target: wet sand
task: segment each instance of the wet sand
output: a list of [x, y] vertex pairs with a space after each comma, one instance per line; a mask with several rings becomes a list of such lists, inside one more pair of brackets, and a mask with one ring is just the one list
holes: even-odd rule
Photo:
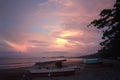
[[27, 69], [29, 68], [22, 68], [12, 69], [0, 70], [0, 80], [120, 80], [120, 61], [109, 60], [105, 60], [103, 64], [101, 65], [103, 66], [99, 65], [87, 65], [87, 66], [83, 64], [78, 62], [77, 64], [77, 62], [73, 65], [77, 65], [79, 67], [75, 69], [75, 75], [70, 76], [66, 76], [50, 77], [36, 77], [32, 78], [31, 75]]

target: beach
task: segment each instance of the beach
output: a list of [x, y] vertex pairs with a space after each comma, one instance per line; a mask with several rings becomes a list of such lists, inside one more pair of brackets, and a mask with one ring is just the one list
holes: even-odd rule
[[115, 60], [104, 60], [104, 64], [103, 62], [102, 66], [96, 65], [87, 65], [87, 66], [83, 64], [80, 62], [78, 62], [71, 64], [71, 66], [76, 65], [77, 65], [78, 68], [75, 68], [75, 73], [74, 75], [66, 76], [59, 76], [43, 77], [32, 77], [29, 71], [28, 70], [29, 67], [23, 68], [8, 69], [0, 70], [0, 80], [120, 80], [120, 62]]

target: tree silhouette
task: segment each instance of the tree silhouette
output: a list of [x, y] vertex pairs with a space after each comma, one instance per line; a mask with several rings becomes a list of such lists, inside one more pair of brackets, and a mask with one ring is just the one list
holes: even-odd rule
[[99, 50], [99, 52], [106, 53], [109, 55], [111, 55], [115, 58], [119, 57], [120, 55], [120, 0], [116, 0], [116, 2], [113, 7], [112, 9], [106, 9], [102, 10], [100, 14], [99, 13], [100, 18], [98, 19], [93, 20], [90, 24], [89, 26], [93, 25], [94, 26], [99, 29], [103, 31], [103, 35], [102, 38], [104, 41], [99, 44], [103, 47], [101, 48], [103, 49]]

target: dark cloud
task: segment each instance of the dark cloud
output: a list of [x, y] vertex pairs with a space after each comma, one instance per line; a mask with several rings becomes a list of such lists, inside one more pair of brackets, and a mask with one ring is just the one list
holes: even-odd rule
[[28, 41], [31, 45], [32, 44], [39, 47], [40, 46], [46, 46], [50, 45], [50, 42], [46, 41], [42, 41], [34, 40], [30, 40]]
[[35, 40], [30, 40], [27, 42], [36, 43], [47, 43], [45, 41], [41, 41]]

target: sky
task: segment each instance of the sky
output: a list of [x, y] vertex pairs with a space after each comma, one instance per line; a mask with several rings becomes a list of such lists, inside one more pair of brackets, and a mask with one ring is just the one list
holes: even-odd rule
[[99, 17], [99, 13], [104, 9], [107, 8], [111, 8], [115, 2], [115, 0], [0, 0], [0, 56], [4, 56], [2, 57], [8, 56], [27, 55], [31, 56], [44, 57], [65, 56], [77, 56], [86, 55], [94, 53], [95, 53], [102, 47], [98, 44], [101, 42], [102, 32], [94, 27], [87, 27], [88, 24], [95, 19]]

